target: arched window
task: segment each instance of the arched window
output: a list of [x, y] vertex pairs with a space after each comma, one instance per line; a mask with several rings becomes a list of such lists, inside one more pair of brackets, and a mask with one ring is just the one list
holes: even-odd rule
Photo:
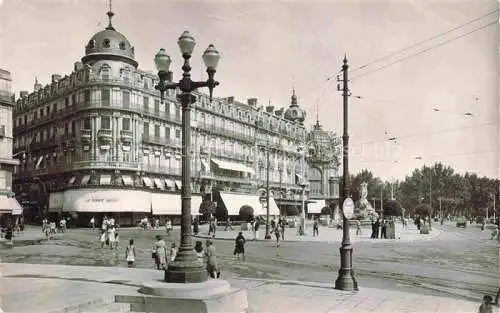
[[103, 45], [105, 48], [109, 48], [110, 46], [110, 40], [108, 39], [104, 39], [103, 44]]
[[126, 46], [125, 42], [123, 41], [122, 40], [119, 44], [119, 48], [122, 50], [125, 50]]
[[95, 47], [95, 42], [96, 44], [95, 39], [94, 41], [93, 39], [89, 41], [88, 46], [89, 49], [94, 49]]

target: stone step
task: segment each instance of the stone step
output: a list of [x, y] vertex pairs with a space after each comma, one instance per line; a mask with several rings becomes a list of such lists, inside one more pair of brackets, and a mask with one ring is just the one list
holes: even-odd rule
[[79, 313], [128, 313], [132, 312], [130, 308], [130, 304], [122, 303], [108, 303], [106, 304], [102, 304], [97, 306], [89, 307]]

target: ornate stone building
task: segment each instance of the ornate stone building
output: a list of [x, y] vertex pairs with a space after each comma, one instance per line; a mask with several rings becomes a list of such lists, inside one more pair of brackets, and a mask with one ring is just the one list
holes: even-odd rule
[[339, 137], [334, 133], [323, 130], [318, 118], [316, 123], [307, 136], [307, 145], [309, 149], [307, 161], [308, 165], [308, 178], [310, 185], [309, 201], [307, 207], [307, 214], [312, 215], [321, 214], [323, 207], [329, 207], [333, 209], [338, 205], [335, 201], [339, 199], [339, 189], [338, 170], [340, 163], [339, 157], [341, 154], [342, 145]]
[[[154, 87], [158, 81], [157, 75], [139, 69], [132, 43], [111, 24], [112, 12], [108, 12], [109, 26], [92, 36], [85, 46], [85, 54], [68, 76], [52, 75], [50, 83], [43, 86], [36, 80], [33, 93], [21, 92], [14, 109], [14, 149], [22, 158], [15, 177], [15, 191], [30, 207], [30, 214], [40, 217], [49, 214], [69, 214], [86, 224], [93, 215], [115, 215], [121, 224], [133, 224], [146, 214], [178, 216], [181, 208], [181, 112], [175, 91], [168, 93], [164, 102], [160, 100], [159, 93]], [[233, 97], [217, 98], [210, 104], [208, 95], [199, 93], [192, 111], [192, 191], [192, 213], [197, 214], [203, 197], [216, 201], [220, 209], [230, 215], [238, 215], [240, 207], [245, 204], [253, 207], [256, 214], [264, 213], [257, 190], [266, 184], [267, 156], [269, 152], [270, 185], [273, 197], [270, 206], [271, 214], [279, 214], [274, 197], [282, 204], [299, 204], [301, 189], [296, 183], [304, 164], [299, 157], [298, 148], [306, 139], [306, 130], [303, 125], [305, 114], [299, 107], [294, 92], [289, 110], [260, 107], [254, 98], [245, 103], [236, 102]]]
[[14, 194], [11, 189], [12, 187], [12, 174], [15, 167], [19, 162], [13, 158], [12, 149], [13, 149], [12, 120], [12, 110], [14, 102], [14, 99], [12, 91], [12, 84], [10, 72], [0, 69], [0, 220], [2, 220], [0, 224], [3, 224], [2, 214], [11, 215], [21, 215], [23, 210], [14, 197]]

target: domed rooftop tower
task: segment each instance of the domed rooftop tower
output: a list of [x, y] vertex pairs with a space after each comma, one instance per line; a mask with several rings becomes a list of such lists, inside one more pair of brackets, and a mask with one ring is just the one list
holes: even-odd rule
[[295, 93], [295, 89], [293, 89], [293, 93], [291, 99], [291, 104], [284, 114], [284, 118], [291, 121], [300, 123], [302, 125], [304, 122], [306, 116], [306, 112], [300, 108], [297, 101], [297, 97]]
[[136, 68], [138, 67], [138, 63], [135, 60], [134, 48], [123, 34], [115, 30], [115, 29], [112, 25], [112, 18], [114, 14], [111, 9], [107, 13], [109, 24], [105, 29], [94, 34], [85, 47], [85, 55], [82, 59], [82, 63], [91, 65], [97, 61], [102, 60], [112, 60], [124, 62]]

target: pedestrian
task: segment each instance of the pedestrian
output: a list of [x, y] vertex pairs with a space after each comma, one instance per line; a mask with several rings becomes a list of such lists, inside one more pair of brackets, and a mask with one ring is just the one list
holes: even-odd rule
[[360, 220], [356, 220], [356, 236], [358, 236], [362, 234], [361, 227], [361, 225]]
[[104, 248], [105, 243], [106, 245], [107, 239], [107, 232], [102, 230], [101, 229], [101, 233], [98, 237], [100, 242], [100, 247], [101, 249]]
[[370, 238], [373, 239], [375, 238], [375, 232], [376, 234], [375, 226], [375, 222], [373, 219], [371, 222], [371, 226], [372, 230]]
[[169, 258], [170, 262], [176, 261], [175, 260], [177, 253], [177, 249], [176, 244], [174, 241], [171, 245], [171, 247], [169, 253]]
[[216, 255], [216, 251], [212, 241], [207, 239], [206, 244], [205, 255], [207, 258], [207, 262], [206, 269], [210, 277], [214, 279], [220, 277], [220, 271], [218, 267]]
[[382, 220], [381, 231], [381, 239], [387, 239], [387, 222], [384, 218], [384, 220]]
[[90, 228], [93, 230], [95, 230], [95, 219], [93, 215], [90, 220]]
[[281, 217], [280, 220], [281, 234], [283, 242], [285, 238], [284, 237], [286, 225], [287, 225], [287, 221], [286, 221], [285, 217]]
[[172, 230], [172, 223], [170, 219], [168, 218], [167, 217], [165, 224], [166, 231], [167, 235], [170, 235], [170, 233]]
[[233, 254], [235, 257], [235, 259], [239, 260], [240, 254], [242, 257], [243, 262], [245, 259], [245, 247], [246, 240], [244, 237], [242, 232], [240, 231], [237, 236], [235, 240], [235, 248]]
[[195, 250], [196, 253], [199, 260], [201, 260], [202, 264], [204, 261], [204, 251], [202, 241], [198, 241], [200, 240], [196, 241], [194, 250]]
[[125, 253], [125, 257], [129, 268], [135, 267], [135, 260], [136, 254], [134, 244], [134, 240], [132, 239], [129, 240], [129, 244], [126, 248]]
[[196, 217], [193, 222], [193, 233], [196, 237], [198, 235], [199, 231], [199, 222], [198, 217]]
[[276, 229], [275, 227], [274, 232], [276, 240], [277, 248], [279, 248], [280, 244], [280, 237], [281, 239], [280, 229], [279, 225], [276, 225]]
[[217, 223], [217, 219], [214, 219], [212, 222], [212, 238], [215, 238], [216, 232]]
[[115, 247], [115, 230], [114, 226], [110, 226], [108, 229], [108, 239], [110, 248], [112, 251]]
[[491, 296], [489, 295], [485, 295], [481, 304], [479, 307], [478, 313], [493, 313], [493, 300]]
[[230, 230], [233, 230], [231, 223], [231, 221], [229, 217], [228, 217], [226, 221], [226, 223], [224, 231], [227, 231], [228, 228], [230, 228]]
[[485, 221], [484, 218], [481, 224], [481, 231], [484, 231], [485, 229]]
[[253, 226], [253, 238], [254, 236], [253, 240], [258, 240], [259, 234], [260, 223], [259, 219], [256, 219]]
[[317, 218], [315, 218], [313, 224], [313, 237], [317, 236], [315, 235], [319, 236], [319, 223]]
[[377, 219], [375, 223], [375, 236], [374, 238], [378, 239], [379, 237], [381, 222], [380, 224], [380, 219]]
[[167, 263], [167, 255], [166, 244], [165, 242], [160, 235], [156, 235], [156, 241], [154, 244], [153, 248], [152, 257], [154, 258], [157, 269], [160, 270], [166, 269]]

